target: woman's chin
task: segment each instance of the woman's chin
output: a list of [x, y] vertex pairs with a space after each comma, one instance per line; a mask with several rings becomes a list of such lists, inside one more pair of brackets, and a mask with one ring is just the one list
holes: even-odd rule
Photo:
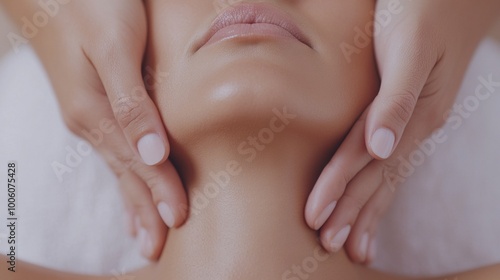
[[[294, 112], [294, 105], [284, 98], [285, 93], [279, 92], [256, 92], [250, 89], [236, 89], [230, 85], [223, 85], [210, 94], [205, 98], [201, 98], [197, 101], [179, 106], [172, 105], [172, 107], [164, 112], [163, 117], [167, 126], [169, 134], [178, 141], [184, 143], [190, 143], [192, 140], [199, 141], [205, 137], [211, 138], [216, 137], [223, 137], [226, 139], [234, 138], [235, 140], [243, 138], [254, 132], [269, 126], [271, 121], [273, 127], [280, 127], [274, 130], [280, 130], [284, 122], [286, 126], [296, 120], [297, 116]], [[279, 119], [279, 125], [277, 119]]]
[[155, 100], [159, 103], [162, 110], [162, 116], [170, 133], [174, 135], [188, 135], [192, 137], [212, 131], [229, 131], [233, 133], [243, 132], [260, 127], [272, 117], [275, 110], [281, 110], [284, 106], [294, 108], [295, 98], [291, 98], [299, 89], [289, 82], [290, 75], [268, 67], [263, 67], [258, 70], [256, 65], [248, 65], [246, 72], [235, 68], [226, 68], [222, 71], [215, 71], [203, 76], [197, 75], [196, 71], [191, 72], [192, 82], [177, 83], [174, 76], [167, 86], [157, 91], [154, 95]]

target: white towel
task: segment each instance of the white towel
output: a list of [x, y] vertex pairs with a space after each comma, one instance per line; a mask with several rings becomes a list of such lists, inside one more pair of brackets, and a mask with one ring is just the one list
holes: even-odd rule
[[[20, 53], [8, 55], [0, 64], [0, 181], [2, 182], [0, 194], [0, 236], [6, 237], [6, 208], [7, 194], [6, 185], [7, 161], [16, 160], [18, 167], [17, 173], [18, 181], [17, 192], [18, 202], [17, 255], [20, 259], [52, 268], [84, 273], [111, 274], [134, 268], [146, 264], [145, 260], [141, 258], [134, 241], [127, 234], [122, 215], [123, 207], [116, 178], [96, 151], [82, 157], [80, 164], [74, 168], [72, 173], [65, 173], [61, 183], [52, 168], [54, 162], [66, 164], [66, 157], [74, 151], [82, 141], [70, 133], [62, 121], [53, 91], [40, 63], [32, 50], [27, 48]], [[3, 238], [0, 243], [0, 250], [4, 253], [8, 249]]]
[[[81, 157], [81, 161], [60, 183], [52, 167], [53, 162], [65, 163], [67, 157], [82, 141], [71, 134], [63, 124], [52, 89], [40, 63], [31, 49], [27, 48], [18, 54], [10, 54], [0, 62], [0, 225], [7, 220], [6, 161], [15, 160], [18, 166], [17, 206], [18, 224], [17, 230], [18, 258], [48, 267], [67, 271], [98, 274], [117, 274], [146, 264], [135, 243], [127, 234], [123, 216], [123, 207], [116, 180], [108, 167], [96, 152]], [[379, 252], [374, 266], [387, 271], [415, 275], [439, 274], [471, 268], [500, 261], [500, 152], [500, 87], [488, 99], [479, 102], [478, 106], [457, 130], [445, 126], [447, 141], [439, 146], [398, 190], [396, 199], [379, 231]], [[500, 80], [500, 47], [492, 41], [485, 41], [480, 48], [468, 72], [457, 103], [470, 102], [480, 77], [488, 78], [491, 74], [495, 82]], [[0, 252], [4, 255], [7, 251], [5, 226], [0, 226]]]
[[[464, 107], [464, 118], [459, 114], [453, 114], [453, 121], [443, 127], [447, 140], [441, 144], [437, 144], [435, 152], [425, 157], [425, 160], [399, 189], [393, 205], [381, 226], [378, 236], [380, 248], [375, 266], [388, 271], [418, 276], [443, 274], [477, 267], [500, 262], [500, 160], [500, 87], [496, 87], [491, 95], [480, 100], [475, 95], [476, 88], [481, 84], [482, 79], [488, 80], [490, 75], [494, 82], [500, 83], [500, 46], [495, 41], [487, 40], [480, 47], [469, 68], [455, 104]], [[418, 164], [418, 156], [412, 161]]]

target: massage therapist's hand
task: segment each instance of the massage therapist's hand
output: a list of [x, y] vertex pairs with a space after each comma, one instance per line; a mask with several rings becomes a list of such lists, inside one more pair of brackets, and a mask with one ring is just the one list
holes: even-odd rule
[[[463, 1], [449, 0], [430, 0], [408, 1], [377, 0], [377, 12], [380, 16], [390, 11], [392, 16], [375, 36], [375, 51], [381, 77], [381, 87], [377, 97], [356, 123], [320, 176], [307, 202], [305, 215], [308, 225], [314, 229], [321, 229], [320, 238], [325, 248], [331, 251], [337, 251], [345, 244], [348, 255], [354, 262], [367, 263], [373, 260], [376, 248], [374, 237], [378, 222], [393, 198], [395, 187], [411, 176], [401, 168], [402, 161], [414, 162], [415, 151], [424, 156], [420, 161], [429, 156], [446, 135], [436, 132], [428, 141], [424, 141], [434, 130], [443, 124], [453, 103], [467, 67], [477, 45], [500, 12], [500, 0]], [[484, 95], [488, 94], [488, 85], [479, 90]], [[367, 48], [359, 51], [373, 51]], [[357, 59], [354, 53], [351, 58]]]
[[[155, 260], [159, 255], [165, 242], [167, 229], [165, 223], [171, 228], [182, 224], [186, 216], [187, 202], [186, 195], [176, 171], [168, 160], [169, 146], [165, 130], [156, 108], [145, 89], [163, 81], [160, 69], [147, 69], [142, 77], [141, 65], [146, 43], [147, 23], [142, 0], [96, 0], [74, 1], [50, 0], [46, 1], [30, 0], [15, 1], [0, 0], [13, 20], [20, 25], [29, 36], [49, 75], [57, 96], [65, 122], [74, 133], [88, 140], [99, 150], [119, 178], [131, 224], [130, 230], [134, 235], [138, 233], [144, 256]], [[45, 12], [49, 21], [45, 26], [34, 29], [26, 25], [24, 18], [33, 23], [33, 16]]]

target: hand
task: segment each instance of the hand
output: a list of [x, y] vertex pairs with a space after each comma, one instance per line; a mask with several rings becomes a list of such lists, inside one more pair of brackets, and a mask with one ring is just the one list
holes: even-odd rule
[[[500, 2], [496, 0], [466, 1], [443, 0], [439, 1], [429, 0], [407, 1], [377, 0], [377, 14], [393, 12], [387, 26], [381, 28], [374, 38], [376, 55], [382, 82], [378, 96], [355, 124], [319, 178], [307, 202], [305, 214], [308, 225], [317, 230], [321, 228], [320, 239], [327, 250], [336, 252], [346, 244], [347, 253], [354, 262], [369, 263], [373, 260], [376, 248], [374, 237], [379, 220], [390, 204], [394, 195], [395, 186], [405, 181], [410, 174], [402, 171], [404, 162], [419, 166], [446, 138], [444, 131], [438, 131], [426, 140], [433, 130], [441, 126], [452, 112], [448, 110], [454, 101], [467, 67], [477, 45], [499, 13]], [[422, 158], [414, 163], [417, 154]], [[400, 6], [395, 7], [393, 2], [400, 2]], [[488, 88], [481, 88], [485, 95]]]
[[[154, 104], [145, 90], [162, 81], [161, 70], [146, 68], [144, 80], [141, 72], [147, 34], [147, 23], [143, 2], [139, 0], [108, 0], [64, 1], [60, 0], [38, 1], [33, 0], [13, 1], [4, 0], [3, 4], [13, 19], [20, 22], [26, 40], [30, 40], [45, 66], [55, 90], [64, 120], [72, 132], [88, 140], [99, 150], [119, 178], [131, 226], [130, 231], [135, 235], [138, 231], [143, 254], [152, 259], [158, 258], [165, 241], [167, 229], [164, 224], [175, 228], [183, 223], [187, 214], [187, 198], [178, 175], [172, 164], [168, 161], [169, 147], [165, 129]], [[45, 26], [36, 25], [39, 20], [26, 24], [37, 14], [46, 14], [48, 22]], [[57, 175], [62, 181], [66, 175], [63, 168]]]

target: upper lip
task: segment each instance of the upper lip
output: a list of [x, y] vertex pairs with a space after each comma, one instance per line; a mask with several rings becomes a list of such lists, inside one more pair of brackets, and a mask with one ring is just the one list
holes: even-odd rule
[[212, 23], [211, 27], [202, 39], [201, 42], [196, 49], [200, 48], [208, 42], [212, 36], [220, 30], [226, 27], [237, 24], [245, 24], [264, 23], [276, 25], [286, 30], [298, 40], [308, 46], [311, 47], [309, 40], [307, 38], [294, 22], [292, 18], [286, 13], [281, 10], [270, 5], [267, 5], [263, 3], [243, 3], [231, 7], [222, 12]]

